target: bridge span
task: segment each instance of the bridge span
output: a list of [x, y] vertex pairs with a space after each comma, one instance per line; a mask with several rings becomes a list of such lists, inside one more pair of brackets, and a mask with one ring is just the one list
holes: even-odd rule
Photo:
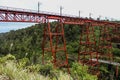
[[39, 23], [44, 23], [44, 21], [46, 18], [53, 19], [61, 18], [63, 22], [63, 23], [68, 24], [83, 24], [87, 22], [92, 22], [93, 25], [101, 25], [105, 24], [114, 25], [120, 25], [120, 24], [107, 21], [96, 20], [92, 19], [85, 18], [81, 18], [77, 16], [64, 14], [60, 15], [61, 14], [57, 13], [42, 11], [38, 12], [37, 10], [33, 10], [27, 9], [17, 8], [2, 6], [0, 6], [0, 22], [24, 22]]
[[[42, 46], [42, 63], [44, 64], [45, 61], [44, 60], [45, 52], [48, 51], [52, 53], [53, 60], [52, 63], [53, 63], [55, 67], [67, 66], [68, 71], [69, 73], [68, 56], [67, 51], [65, 38], [64, 33], [64, 25], [62, 24], [69, 24], [80, 25], [81, 28], [82, 26], [82, 31], [80, 35], [80, 39], [78, 55], [78, 62], [82, 62], [84, 64], [89, 64], [93, 66], [99, 65], [97, 64], [100, 62], [109, 63], [105, 61], [99, 60], [99, 56], [102, 56], [104, 53], [104, 57], [107, 53], [107, 57], [110, 59], [112, 59], [112, 45], [111, 38], [115, 36], [116, 37], [120, 39], [120, 24], [118, 23], [107, 21], [99, 20], [95, 20], [91, 18], [83, 18], [76, 16], [69, 15], [63, 14], [61, 15], [57, 13], [46, 12], [42, 11], [39, 12], [35, 10], [31, 10], [25, 9], [8, 7], [0, 6], [0, 22], [21, 22], [40, 23], [45, 23], [44, 26], [44, 32]], [[61, 60], [57, 59], [56, 55], [59, 55], [56, 53], [61, 51], [63, 51], [65, 57], [64, 58], [66, 59], [59, 61]], [[99, 32], [100, 32], [98, 44], [96, 43], [98, 38], [95, 35], [95, 29], [94, 31], [95, 26], [99, 27]], [[54, 25], [54, 29], [52, 31], [53, 26], [51, 25], [50, 20], [54, 20], [57, 21], [56, 25]], [[117, 67], [116, 76], [118, 76], [118, 69]], [[117, 66], [118, 66], [117, 63], [111, 63]], [[90, 61], [87, 58], [89, 57], [91, 60]], [[108, 51], [106, 52], [102, 51], [104, 50]], [[112, 36], [111, 33], [111, 32], [113, 32]], [[49, 46], [48, 44], [47, 42], [49, 42]], [[94, 58], [96, 59], [92, 60]], [[47, 43], [47, 47], [46, 45]], [[81, 57], [82, 55], [82, 59]], [[86, 61], [87, 59], [88, 61]], [[96, 46], [97, 45], [99, 46]], [[99, 52], [100, 51], [102, 52]]]

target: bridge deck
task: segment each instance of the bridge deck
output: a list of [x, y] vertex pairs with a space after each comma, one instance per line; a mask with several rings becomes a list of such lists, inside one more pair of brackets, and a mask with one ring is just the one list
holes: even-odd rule
[[49, 17], [56, 18], [54, 17], [61, 18], [62, 18], [64, 23], [67, 24], [84, 24], [86, 22], [91, 22], [95, 24], [96, 25], [103, 25], [105, 24], [114, 25], [112, 26], [116, 25], [120, 25], [120, 24], [108, 21], [98, 20], [93, 19], [89, 18], [91, 19], [85, 18], [80, 18], [79, 16], [64, 14], [60, 15], [59, 13], [55, 13], [51, 12], [41, 11], [38, 13], [38, 11], [34, 10], [26, 9], [16, 8], [10, 7], [0, 6], [0, 22], [31, 22], [38, 23], [42, 22], [43, 17], [46, 18], [44, 17]]

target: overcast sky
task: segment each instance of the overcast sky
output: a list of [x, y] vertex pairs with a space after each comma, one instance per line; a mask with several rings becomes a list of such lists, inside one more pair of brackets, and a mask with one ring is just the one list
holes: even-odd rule
[[[59, 13], [59, 7], [62, 6], [63, 6], [63, 13], [65, 14], [78, 15], [78, 11], [80, 10], [81, 12], [81, 16], [86, 17], [90, 16], [89, 15], [89, 13], [92, 13], [92, 17], [96, 18], [97, 17], [100, 15], [101, 17], [102, 15], [102, 18], [108, 17], [109, 19], [113, 18], [119, 20], [120, 20], [120, 9], [119, 11], [120, 5], [120, 0], [0, 0], [0, 6], [6, 6], [19, 8], [30, 9], [37, 10], [37, 3], [39, 2], [41, 3], [40, 8], [41, 12], [42, 11], [54, 12]], [[30, 24], [24, 24], [24, 26], [28, 26], [32, 24]], [[1, 26], [2, 28], [1, 24], [2, 24], [4, 23], [0, 23], [0, 30], [1, 28], [2, 30]], [[12, 26], [14, 26], [13, 23]]]

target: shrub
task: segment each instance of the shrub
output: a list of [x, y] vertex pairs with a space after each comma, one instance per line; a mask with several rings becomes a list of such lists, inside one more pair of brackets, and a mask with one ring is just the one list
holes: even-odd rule
[[76, 80], [97, 80], [97, 76], [95, 76], [88, 74], [88, 73], [87, 70], [88, 72], [88, 67], [86, 66], [82, 66], [81, 64], [77, 63], [73, 63], [71, 70], [71, 76]]
[[116, 56], [120, 56], [120, 49], [116, 48], [113, 48], [113, 54]]
[[5, 56], [0, 58], [0, 63], [4, 63], [8, 60], [15, 60], [16, 59], [15, 56], [14, 56], [10, 54], [9, 54]]
[[16, 63], [14, 62], [16, 61], [14, 61], [8, 60], [10, 61], [6, 61], [5, 63], [0, 64], [0, 74], [2, 74], [3, 76], [3, 74], [9, 78], [8, 80], [50, 80], [49, 77], [45, 76], [47, 77], [45, 77], [41, 75], [36, 72], [31, 72], [33, 73], [30, 72], [26, 69], [18, 68]]
[[27, 66], [28, 62], [29, 64], [29, 59], [27, 58], [21, 58], [23, 59], [19, 59], [17, 63], [17, 67], [20, 68], [25, 68], [23, 67]]
[[[28, 65], [30, 66], [25, 65], [28, 63], [26, 62], [29, 62], [27, 58], [19, 59], [21, 60], [16, 61], [15, 58], [12, 58], [12, 59], [8, 57], [8, 55], [4, 57], [2, 57], [0, 58], [1, 62], [0, 63], [0, 80], [5, 80], [3, 79], [8, 80], [73, 80], [67, 73], [63, 73], [62, 71], [54, 69], [51, 63], [50, 64], [42, 65], [38, 64], [34, 65]], [[3, 62], [4, 60], [4, 64]]]

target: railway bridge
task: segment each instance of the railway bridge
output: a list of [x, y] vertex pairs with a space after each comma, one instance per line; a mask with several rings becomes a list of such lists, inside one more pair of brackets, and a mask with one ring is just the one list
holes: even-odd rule
[[[52, 62], [56, 68], [57, 67], [67, 66], [67, 68], [70, 73], [69, 69], [68, 60], [68, 55], [66, 47], [66, 42], [64, 34], [64, 25], [62, 24], [69, 24], [80, 25], [78, 26], [82, 27], [82, 32], [80, 35], [80, 39], [78, 55], [78, 62], [86, 65], [93, 66], [93, 67], [99, 65], [99, 58], [102, 56], [106, 56], [111, 62], [113, 58], [112, 51], [112, 44], [111, 40], [114, 36], [115, 39], [120, 39], [120, 24], [118, 23], [107, 21], [99, 20], [95, 20], [91, 18], [84, 18], [76, 16], [68, 15], [64, 14], [60, 15], [59, 13], [54, 13], [42, 11], [39, 12], [35, 10], [24, 9], [18, 8], [14, 8], [10, 7], [0, 6], [0, 22], [20, 22], [39, 23], [44, 23], [44, 33], [42, 45], [42, 49], [43, 53], [42, 54], [42, 60], [43, 64], [45, 63], [44, 60], [45, 52], [51, 52], [52, 54], [53, 60]], [[100, 34], [98, 43], [96, 43], [95, 28], [95, 27], [99, 27]], [[63, 54], [64, 52], [64, 59], [61, 61], [57, 55], [60, 54], [61, 50]], [[51, 21], [56, 21], [56, 25], [51, 25]], [[102, 51], [102, 50], [106, 50], [107, 52]], [[114, 35], [110, 33], [113, 32], [114, 34]], [[56, 30], [53, 30], [53, 26], [54, 28]], [[91, 60], [94, 58], [95, 58], [95, 60]], [[118, 71], [117, 72], [118, 74]]]

